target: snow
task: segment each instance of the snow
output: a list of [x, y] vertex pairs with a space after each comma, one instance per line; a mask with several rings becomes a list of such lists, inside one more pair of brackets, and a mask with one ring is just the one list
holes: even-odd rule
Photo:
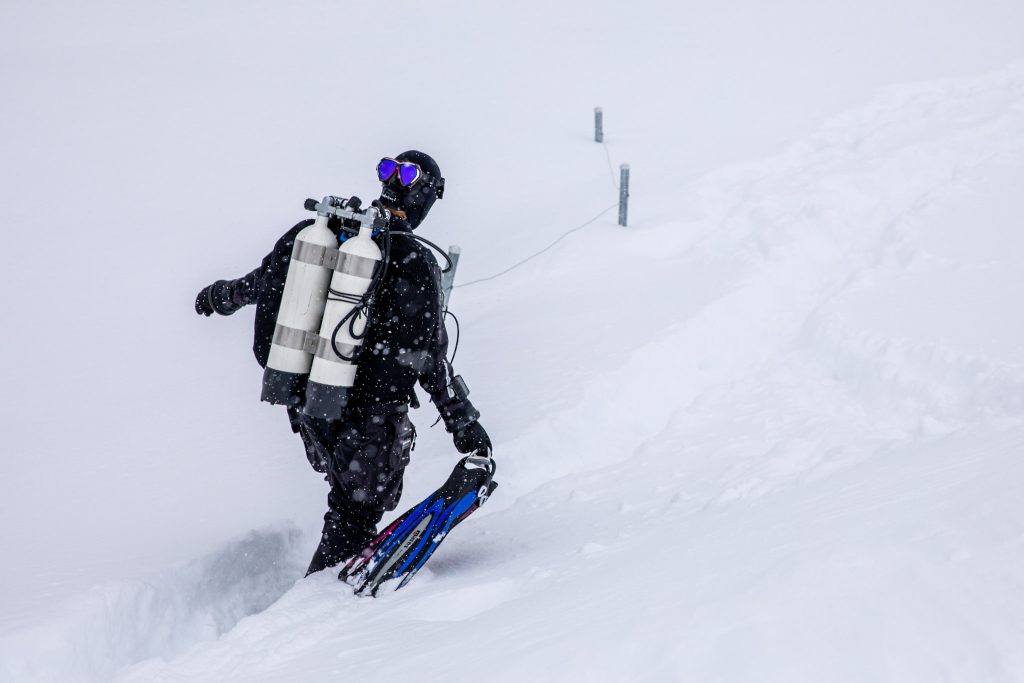
[[[0, 481], [0, 681], [300, 681], [370, 677], [379, 680], [1015, 681], [1024, 679], [1024, 507], [1020, 502], [1024, 437], [1024, 326], [1016, 302], [1024, 290], [1024, 48], [1024, 7], [1015, 2], [765, 3], [458, 3], [341, 6], [329, 3], [15, 4], [0, 9], [0, 149], [6, 162], [0, 193], [9, 250], [0, 295], [9, 326], [0, 347], [5, 403]], [[190, 309], [199, 286], [252, 269], [281, 232], [302, 217], [301, 200], [330, 193], [373, 196], [372, 164], [409, 146], [435, 153], [447, 177], [447, 194], [424, 227], [426, 238], [464, 248], [456, 285], [499, 273], [615, 203], [618, 163], [632, 165], [630, 228], [617, 227], [613, 210], [505, 276], [456, 289], [452, 301], [464, 334], [457, 361], [495, 443], [500, 489], [446, 543], [409, 587], [376, 600], [355, 598], [328, 573], [299, 580], [315, 544], [326, 493], [278, 409], [258, 403], [260, 374], [249, 352], [252, 312], [201, 320]], [[457, 457], [428, 407], [413, 415], [421, 433], [401, 503], [408, 505], [442, 482]], [[604, 107], [606, 146], [590, 141], [592, 106]]]

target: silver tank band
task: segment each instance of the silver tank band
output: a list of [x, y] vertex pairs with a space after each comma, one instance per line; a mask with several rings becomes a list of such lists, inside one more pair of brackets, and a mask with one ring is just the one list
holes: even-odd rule
[[[342, 363], [348, 362], [337, 356], [334, 351], [329, 338], [323, 338], [316, 332], [308, 331], [276, 324], [272, 342], [279, 346], [312, 354], [325, 360]], [[354, 358], [360, 346], [338, 342], [336, 345], [338, 350], [348, 358]]]
[[368, 279], [372, 278], [378, 263], [377, 260], [353, 254], [341, 252], [337, 252], [337, 263], [333, 266], [335, 271], [354, 276]]
[[[318, 336], [318, 344], [315, 353], [316, 357], [326, 360], [339, 363], [349, 363], [353, 361], [347, 361], [341, 358], [335, 353], [329, 338], [323, 338]], [[355, 358], [360, 346], [338, 342], [335, 345], [339, 351], [348, 358]]]
[[332, 269], [337, 259], [337, 250], [302, 240], [296, 239], [292, 253], [292, 259], [304, 263], [316, 266], [323, 266]]
[[292, 255], [292, 259], [315, 266], [322, 266], [346, 274], [367, 279], [373, 278], [378, 261], [374, 259], [347, 253], [339, 252], [336, 248], [323, 246], [301, 240], [296, 240]]
[[318, 333], [290, 327], [278, 323], [275, 327], [272, 343], [285, 348], [301, 351], [311, 354], [316, 353], [319, 337]]

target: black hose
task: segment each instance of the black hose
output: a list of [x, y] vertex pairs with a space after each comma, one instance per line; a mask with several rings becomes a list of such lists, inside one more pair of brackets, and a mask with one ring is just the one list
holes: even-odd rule
[[[390, 230], [383, 229], [384, 249], [381, 263], [377, 268], [372, 280], [366, 292], [361, 296], [356, 296], [328, 288], [329, 295], [327, 300], [341, 301], [353, 304], [353, 308], [340, 320], [332, 332], [330, 340], [333, 352], [341, 359], [347, 362], [356, 363], [363, 346], [359, 346], [355, 355], [350, 358], [339, 351], [337, 344], [337, 335], [345, 323], [349, 321], [349, 335], [356, 340], [362, 340], [367, 334], [373, 319], [373, 305], [376, 294], [382, 284], [389, 264], [391, 247]], [[363, 330], [360, 334], [356, 334], [355, 327], [360, 314], [366, 319]]]
[[461, 334], [460, 324], [458, 318], [445, 307], [444, 311], [444, 315], [449, 316], [455, 321], [456, 327], [456, 333], [455, 342], [451, 357], [448, 361], [449, 369], [454, 373], [452, 366], [453, 365], [458, 348]]

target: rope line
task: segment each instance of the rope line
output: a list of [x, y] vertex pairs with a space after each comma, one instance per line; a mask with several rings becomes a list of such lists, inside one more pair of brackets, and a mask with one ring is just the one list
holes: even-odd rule
[[610, 211], [618, 206], [617, 202], [604, 209], [599, 213], [585, 222], [565, 232], [551, 243], [542, 249], [526, 257], [518, 262], [499, 272], [489, 276], [463, 283], [454, 285], [453, 288], [467, 287], [479, 283], [495, 279], [504, 275], [521, 266], [551, 249], [568, 236], [583, 229], [596, 221]]
[[620, 188], [619, 183], [616, 177], [613, 163], [611, 159], [609, 148], [606, 142], [602, 142], [600, 143], [604, 150], [606, 157], [611, 182], [617, 193]]
[[[579, 231], [595, 222], [607, 213], [618, 206], [618, 201], [585, 222], [563, 233], [552, 242], [542, 249], [530, 255], [501, 271], [492, 275], [467, 282], [453, 285], [452, 289], [466, 287], [498, 278], [519, 267], [550, 250], [569, 235]], [[601, 145], [605, 153], [610, 180], [617, 193], [620, 187], [615, 175], [614, 166], [607, 143], [602, 141]]]

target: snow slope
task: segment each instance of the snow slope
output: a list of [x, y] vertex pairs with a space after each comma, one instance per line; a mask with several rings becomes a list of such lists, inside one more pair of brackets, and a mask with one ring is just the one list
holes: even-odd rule
[[[0, 679], [47, 681], [271, 681], [358, 677], [523, 680], [1019, 680], [1024, 677], [1021, 474], [1024, 326], [1013, 304], [1023, 290], [1020, 181], [1024, 176], [1024, 62], [1020, 62], [1021, 10], [1011, 4], [830, 8], [790, 1], [767, 10], [738, 1], [709, 10], [656, 4], [588, 6], [334, 8], [310, 4], [286, 13], [259, 5], [249, 12], [176, 7], [72, 9], [51, 17], [33, 6], [7, 7], [4, 85], [5, 115], [35, 136], [4, 135], [3, 150], [18, 163], [3, 197], [17, 253], [48, 253], [72, 279], [36, 282], [28, 259], [11, 264], [2, 300], [10, 319], [43, 326], [59, 304], [68, 338], [5, 336], [3, 373], [10, 392], [0, 521], [11, 552], [4, 560]], [[328, 575], [295, 582], [315, 542], [323, 493], [277, 410], [257, 404], [259, 374], [247, 353], [249, 314], [200, 321], [188, 310], [198, 285], [250, 269], [307, 195], [372, 190], [364, 169], [397, 144], [435, 151], [453, 189], [432, 217], [435, 239], [463, 244], [462, 283], [495, 273], [615, 202], [614, 163], [634, 165], [632, 227], [620, 230], [610, 214], [502, 278], [456, 289], [453, 302], [465, 330], [458, 360], [496, 442], [501, 488], [407, 589], [376, 601], [354, 599]], [[401, 72], [374, 59], [374, 36], [356, 32], [343, 41], [310, 40], [309, 34], [348, 24], [389, 24], [446, 68], [444, 80], [403, 80], [424, 113], [411, 121], [398, 106], [345, 107], [344, 84], [359, 90]], [[437, 485], [455, 458], [425, 409], [405, 504]], [[589, 107], [605, 105], [609, 146], [587, 141]]]

